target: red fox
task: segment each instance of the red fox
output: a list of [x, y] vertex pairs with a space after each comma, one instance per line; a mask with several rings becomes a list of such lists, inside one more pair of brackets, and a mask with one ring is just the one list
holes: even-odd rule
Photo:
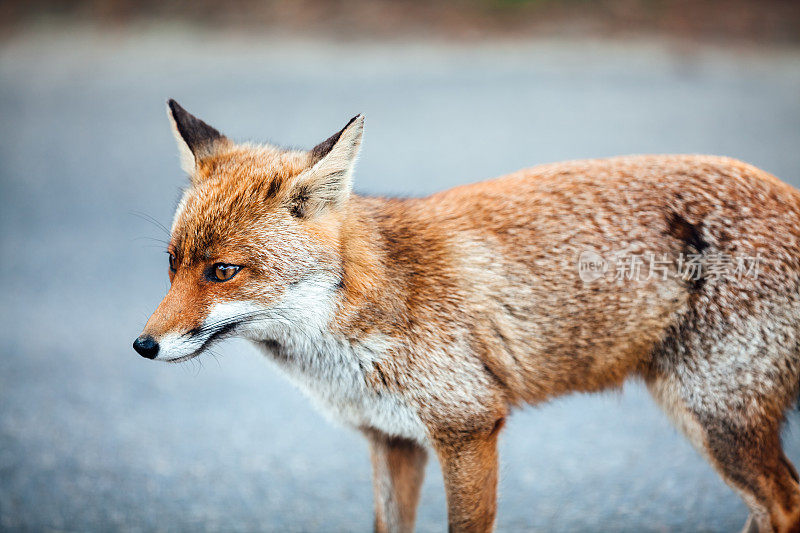
[[168, 247], [170, 288], [133, 346], [145, 358], [174, 362], [189, 360], [219, 340], [236, 335], [251, 340], [330, 416], [362, 432], [369, 441], [374, 473], [375, 531], [412, 531], [428, 450], [442, 463], [450, 531], [491, 531], [495, 520], [498, 471], [497, 440], [511, 409], [573, 392], [592, 392], [618, 387], [629, 377], [642, 379], [659, 405], [750, 508], [747, 531], [800, 533], [800, 489], [797, 472], [782, 450], [780, 432], [786, 414], [800, 394], [800, 193], [768, 173], [736, 160], [713, 156], [651, 155], [549, 164], [422, 198], [377, 198], [351, 193], [352, 174], [362, 139], [364, 116], [356, 116], [341, 130], [309, 151], [235, 143], [170, 99], [168, 113], [191, 184], [177, 206]]

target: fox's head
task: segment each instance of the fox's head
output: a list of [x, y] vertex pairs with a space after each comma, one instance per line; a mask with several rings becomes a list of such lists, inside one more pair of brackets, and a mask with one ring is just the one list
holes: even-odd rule
[[280, 328], [296, 323], [311, 325], [330, 319], [334, 295], [342, 278], [342, 260], [339, 250], [340, 236], [350, 194], [353, 168], [362, 138], [364, 117], [356, 116], [341, 130], [309, 151], [283, 149], [268, 145], [236, 144], [170, 99], [167, 112], [180, 150], [182, 167], [189, 175], [190, 185], [180, 201], [174, 217], [168, 249], [170, 289], [132, 346], [145, 358], [175, 362], [190, 359], [221, 338], [232, 335], [272, 338]]

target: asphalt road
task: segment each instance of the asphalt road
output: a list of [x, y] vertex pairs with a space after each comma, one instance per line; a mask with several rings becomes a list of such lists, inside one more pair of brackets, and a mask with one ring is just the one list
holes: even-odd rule
[[[368, 531], [371, 526], [371, 491], [366, 447], [357, 433], [328, 423], [246, 343], [231, 340], [201, 362], [175, 366], [145, 361], [129, 346], [168, 286], [162, 231], [141, 217], [169, 222], [183, 179], [163, 109], [170, 96], [231, 136], [310, 147], [360, 112], [367, 114], [366, 135], [356, 188], [369, 193], [422, 194], [548, 161], [644, 152], [699, 152], [736, 156], [800, 186], [800, 53], [796, 51], [715, 50], [647, 43], [550, 42], [459, 46], [440, 44], [333, 44], [186, 34], [164, 28], [145, 33], [98, 36], [46, 30], [4, 41], [0, 47], [0, 386], [0, 529], [92, 531]], [[735, 531], [746, 521], [745, 507], [670, 425], [639, 384], [630, 384], [622, 392], [568, 398], [514, 414], [503, 436], [498, 531]], [[419, 531], [445, 531], [444, 495], [437, 464], [430, 464], [419, 513]], [[800, 464], [800, 417], [794, 413], [784, 438], [791, 458]]]

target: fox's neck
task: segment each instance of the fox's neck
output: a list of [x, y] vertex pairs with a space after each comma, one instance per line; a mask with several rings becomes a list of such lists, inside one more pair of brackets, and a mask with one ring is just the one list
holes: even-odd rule
[[343, 227], [341, 250], [344, 271], [340, 304], [333, 326], [348, 337], [356, 339], [375, 333], [384, 334], [401, 333], [413, 319], [415, 305], [424, 294], [426, 286], [434, 282], [438, 272], [436, 263], [441, 262], [442, 256], [440, 252], [444, 244], [441, 239], [433, 236], [420, 216], [422, 200], [354, 197], [350, 200], [347, 219]]
[[315, 282], [298, 290], [308, 300], [295, 308], [292, 321], [279, 320], [274, 322], [274, 327], [254, 332], [249, 338], [292, 373], [309, 374], [321, 379], [326, 375], [331, 354], [337, 354], [337, 364], [344, 364], [353, 371], [342, 373], [357, 381], [364, 378], [360, 371], [371, 366], [372, 358], [382, 357], [408, 335], [417, 319], [414, 307], [420, 304], [420, 290], [434, 280], [426, 279], [428, 259], [422, 255], [427, 252], [418, 240], [424, 236], [418, 201], [353, 197], [348, 206], [339, 241], [342, 264], [341, 281], [337, 285], [333, 279], [326, 283]]

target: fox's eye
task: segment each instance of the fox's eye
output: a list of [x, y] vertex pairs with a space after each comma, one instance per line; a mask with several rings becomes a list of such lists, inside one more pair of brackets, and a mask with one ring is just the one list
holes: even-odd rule
[[172, 272], [176, 272], [177, 268], [177, 260], [174, 254], [170, 253], [169, 254], [169, 267]]
[[214, 281], [225, 281], [229, 280], [240, 270], [240, 266], [226, 264], [218, 263], [213, 265], [211, 275], [212, 273], [211, 279]]

